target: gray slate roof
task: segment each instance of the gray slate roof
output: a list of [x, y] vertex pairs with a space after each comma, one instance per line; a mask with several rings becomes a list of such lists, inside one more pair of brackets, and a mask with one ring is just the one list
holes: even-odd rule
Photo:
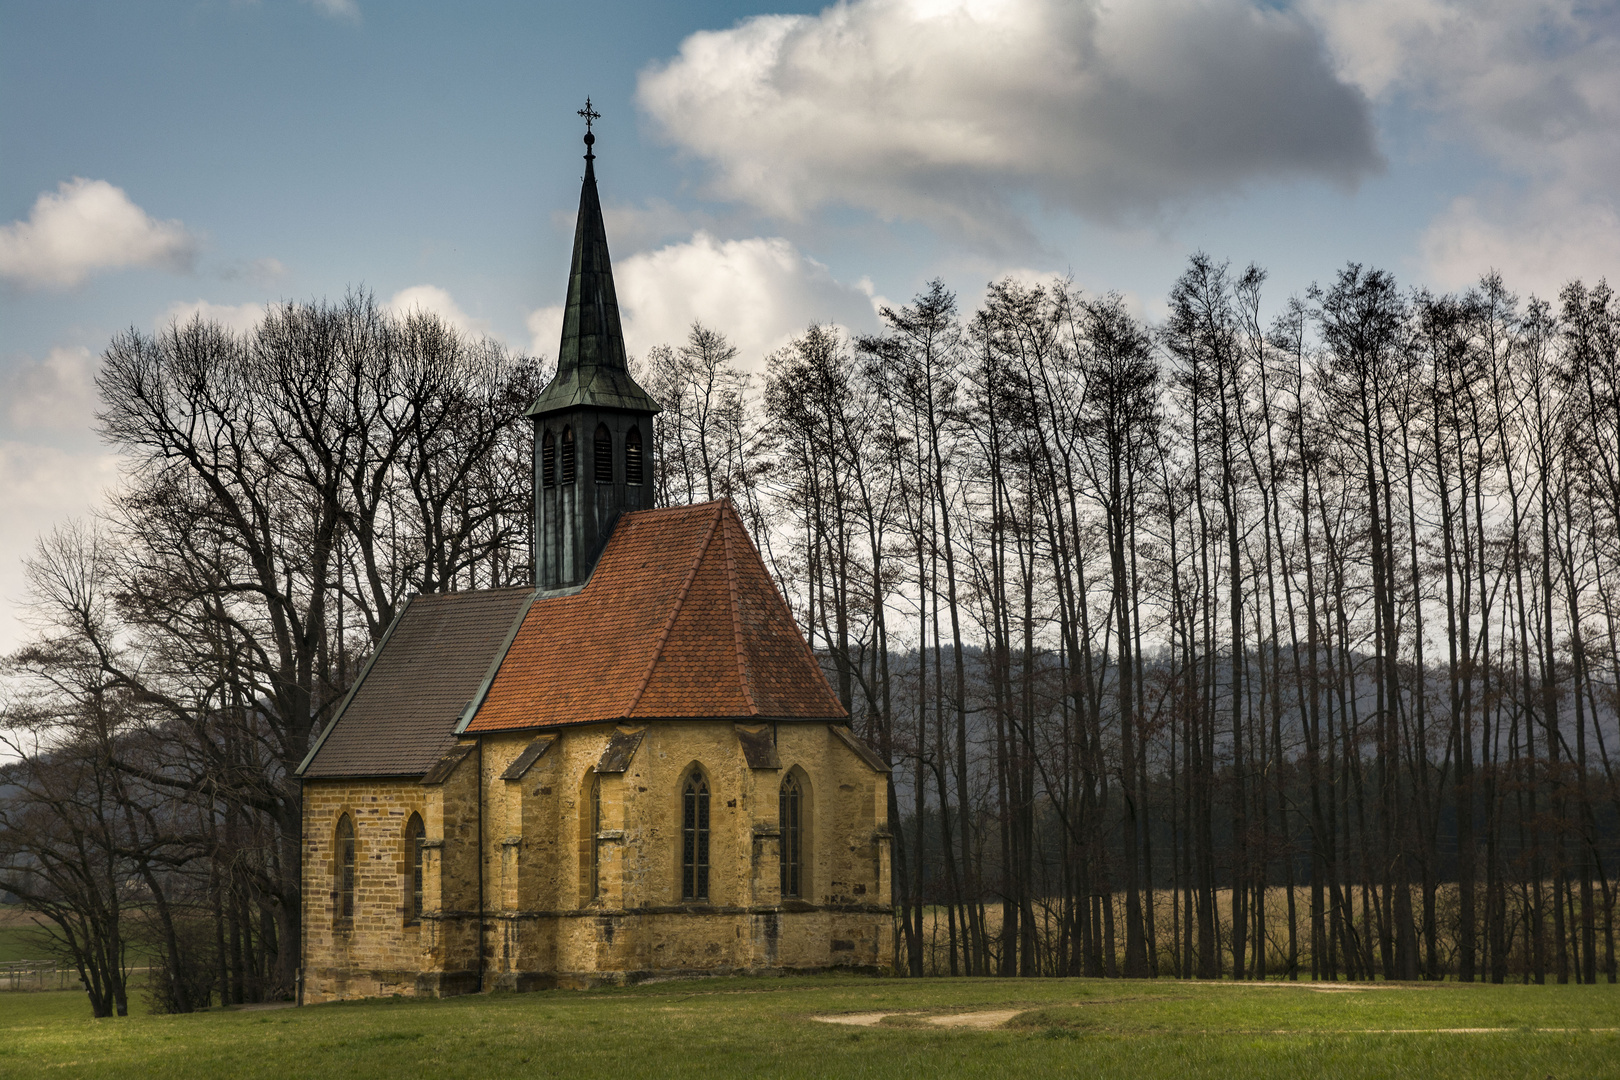
[[556, 375], [525, 414], [539, 416], [565, 409], [583, 407], [657, 413], [662, 408], [630, 375], [593, 164], [594, 154], [588, 153], [580, 200]]
[[423, 775], [456, 742], [453, 731], [465, 707], [480, 690], [525, 614], [534, 590], [520, 587], [414, 596], [378, 647], [342, 710], [299, 771], [307, 778]]

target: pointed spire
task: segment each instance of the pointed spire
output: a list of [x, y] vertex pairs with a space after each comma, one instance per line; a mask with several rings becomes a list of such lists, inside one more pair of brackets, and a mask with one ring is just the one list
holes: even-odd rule
[[592, 122], [600, 117], [587, 98], [586, 107], [578, 112], [587, 121], [585, 171], [583, 179], [556, 376], [527, 411], [530, 417], [574, 407], [622, 409], [646, 412], [662, 411], [655, 401], [632, 379], [628, 371], [627, 358], [595, 176]]

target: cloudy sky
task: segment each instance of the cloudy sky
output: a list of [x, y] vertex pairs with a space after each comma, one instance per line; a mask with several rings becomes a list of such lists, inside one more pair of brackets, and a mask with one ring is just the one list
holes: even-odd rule
[[728, 332], [751, 365], [811, 320], [872, 328], [875, 304], [903, 300], [940, 275], [971, 305], [992, 278], [1067, 273], [1088, 290], [1119, 290], [1152, 318], [1190, 251], [1266, 266], [1276, 302], [1352, 260], [1391, 269], [1404, 283], [1456, 289], [1496, 266], [1517, 290], [1549, 295], [1570, 276], [1620, 278], [1620, 0], [853, 0], [836, 6], [759, 2], [412, 3], [406, 0], [178, 0], [148, 2], [0, 1], [0, 649], [19, 640], [20, 560], [41, 530], [90, 508], [119, 468], [93, 432], [93, 366], [112, 334], [200, 312], [248, 326], [268, 300], [334, 297], [358, 287], [397, 307], [424, 306], [527, 352], [554, 353], [581, 167], [577, 110], [588, 93], [601, 111], [598, 169], [632, 353], [680, 336], [694, 318]]

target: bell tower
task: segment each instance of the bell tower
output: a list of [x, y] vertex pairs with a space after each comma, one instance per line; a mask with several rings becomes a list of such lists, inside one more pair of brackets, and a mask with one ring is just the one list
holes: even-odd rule
[[620, 513], [653, 507], [652, 417], [662, 409], [630, 376], [594, 171], [592, 122], [600, 116], [588, 101], [579, 113], [587, 123], [585, 165], [556, 375], [526, 412], [534, 427], [533, 563], [536, 586], [542, 590], [580, 586], [586, 581]]

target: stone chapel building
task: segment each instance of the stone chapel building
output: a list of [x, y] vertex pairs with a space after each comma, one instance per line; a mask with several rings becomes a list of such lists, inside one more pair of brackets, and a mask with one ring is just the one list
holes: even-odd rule
[[528, 411], [534, 426], [534, 586], [413, 596], [389, 628], [337, 713], [299, 767], [304, 799], [301, 1002], [379, 995], [439, 995], [629, 981], [657, 974], [873, 968], [889, 956], [890, 892], [887, 766], [849, 730], [848, 718], [729, 503], [654, 508], [650, 452], [656, 404], [628, 373], [589, 135], [557, 374]]

